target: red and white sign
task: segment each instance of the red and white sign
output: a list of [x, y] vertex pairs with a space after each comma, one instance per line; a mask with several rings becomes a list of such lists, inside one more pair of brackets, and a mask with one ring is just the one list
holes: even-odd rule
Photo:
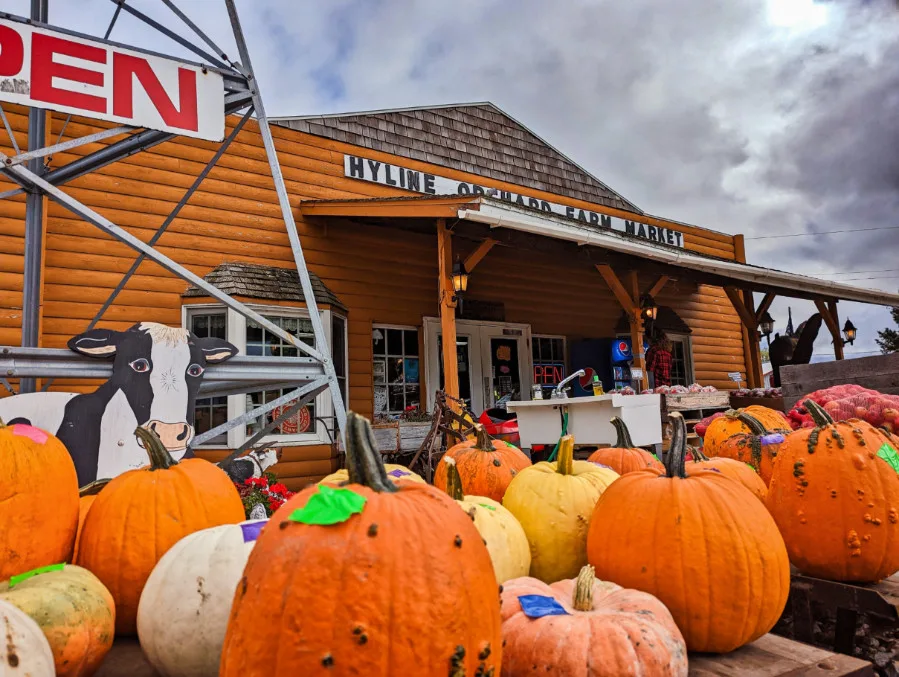
[[[303, 407], [295, 414], [281, 423], [279, 427], [281, 434], [293, 434], [304, 433], [308, 431], [310, 426], [311, 420], [310, 412], [308, 407]], [[271, 415], [273, 420], [278, 418], [296, 404], [293, 402], [274, 408]]]
[[224, 84], [221, 74], [168, 58], [153, 56], [7, 20], [0, 20], [0, 101], [9, 102], [95, 118], [132, 126], [148, 128], [214, 141], [224, 139]]

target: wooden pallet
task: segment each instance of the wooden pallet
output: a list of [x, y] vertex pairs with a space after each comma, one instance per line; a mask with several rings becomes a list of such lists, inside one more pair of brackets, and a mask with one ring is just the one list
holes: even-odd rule
[[[689, 674], [693, 677], [778, 677], [788, 675], [792, 677], [875, 677], [870, 663], [847, 656], [833, 653], [770, 634], [727, 655], [691, 655]], [[118, 639], [95, 677], [158, 677], [143, 656], [137, 640], [132, 638]]]
[[869, 614], [899, 623], [899, 573], [876, 584], [858, 584], [835, 582], [802, 575], [794, 567], [791, 572], [791, 582], [790, 601], [793, 619], [794, 635], [800, 641], [809, 642], [813, 641], [813, 623], [812, 603], [817, 603], [836, 615], [836, 624], [834, 640], [834, 650], [849, 655], [853, 653], [858, 618], [859, 614]]

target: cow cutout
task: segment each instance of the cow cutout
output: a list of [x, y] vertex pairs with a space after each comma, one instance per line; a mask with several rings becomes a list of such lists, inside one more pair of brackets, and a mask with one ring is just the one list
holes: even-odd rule
[[27, 394], [0, 399], [0, 418], [8, 423], [25, 422], [55, 434], [65, 445], [73, 459], [81, 487], [99, 478], [112, 478], [128, 470], [146, 465], [149, 457], [134, 432], [139, 425], [154, 430], [175, 460], [192, 456], [187, 447], [194, 437], [195, 403], [207, 364], [222, 363], [237, 354], [237, 347], [219, 338], [198, 338], [185, 329], [147, 322], [134, 325], [125, 332], [96, 328], [71, 339], [67, 345], [73, 351], [92, 358], [114, 358], [112, 377], [94, 392], [86, 394], [52, 392]]

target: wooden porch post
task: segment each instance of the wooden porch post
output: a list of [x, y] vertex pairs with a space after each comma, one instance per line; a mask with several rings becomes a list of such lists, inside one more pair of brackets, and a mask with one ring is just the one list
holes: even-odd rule
[[638, 393], [642, 391], [648, 382], [646, 371], [646, 365], [645, 354], [643, 350], [644, 328], [641, 312], [640, 303], [641, 298], [638, 275], [636, 271], [630, 271], [629, 276], [633, 306], [630, 310], [630, 326], [633, 360], [633, 367], [641, 370], [642, 375], [640, 379], [632, 380], [635, 384], [635, 388]]
[[440, 312], [442, 336], [442, 347], [444, 379], [443, 389], [448, 396], [458, 399], [460, 395], [459, 386], [456, 339], [456, 325], [454, 293], [451, 277], [452, 271], [452, 246], [451, 233], [446, 227], [446, 219], [438, 219], [437, 224], [438, 249], [439, 307]]
[[[751, 388], [758, 388], [763, 386], [764, 378], [759, 344], [760, 336], [757, 329], [758, 323], [755, 319], [753, 295], [751, 291], [743, 291], [741, 300], [747, 310], [752, 311], [753, 321], [752, 326], [748, 325], [741, 314], [742, 326], [741, 330], [744, 353], [744, 359], [747, 375], [747, 385]], [[743, 234], [736, 234], [733, 239], [735, 260], [740, 263], [746, 264], [745, 243]]]

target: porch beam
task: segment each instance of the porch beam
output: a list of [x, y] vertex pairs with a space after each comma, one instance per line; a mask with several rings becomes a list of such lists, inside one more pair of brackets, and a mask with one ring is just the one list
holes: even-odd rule
[[621, 306], [628, 314], [632, 313], [636, 305], [632, 298], [623, 285], [612, 268], [606, 264], [597, 264], [596, 268], [603, 278], [611, 290]]
[[456, 337], [456, 325], [454, 292], [451, 279], [452, 265], [452, 236], [446, 225], [446, 219], [437, 219], [438, 257], [438, 278], [439, 306], [441, 323], [444, 382], [443, 389], [448, 396], [458, 399], [460, 395], [459, 388]]
[[[646, 371], [646, 361], [643, 349], [644, 327], [638, 301], [632, 304], [629, 316], [631, 339], [631, 349], [633, 357], [633, 368], [641, 369], [642, 375], [639, 379], [632, 379], [635, 388], [638, 393], [642, 391], [648, 382]], [[636, 270], [631, 270], [628, 275], [631, 289], [632, 301], [640, 298], [639, 276]]]
[[838, 322], [835, 316], [836, 306], [834, 302], [831, 310], [823, 299], [816, 299], [814, 303], [824, 322], [832, 336], [834, 348], [834, 354], [836, 359], [843, 359], [843, 352], [842, 339]]
[[843, 338], [840, 332], [840, 325], [836, 299], [828, 302], [828, 308], [832, 317], [837, 333], [833, 335], [834, 339], [834, 349], [835, 359], [840, 360], [844, 360], [844, 343]]
[[749, 311], [745, 303], [740, 291], [732, 287], [725, 287], [724, 290], [730, 301], [733, 307], [739, 316], [744, 326], [751, 331], [756, 331], [757, 325], [755, 314]]
[[756, 328], [761, 322], [762, 316], [769, 310], [777, 295], [773, 292], [767, 292], [764, 296], [755, 314], [756, 320]]
[[496, 239], [488, 238], [483, 241], [473, 252], [466, 257], [463, 264], [467, 272], [471, 273], [478, 264], [489, 252], [497, 243]]
[[670, 279], [667, 275], [661, 275], [646, 293], [653, 298], [666, 286]]

